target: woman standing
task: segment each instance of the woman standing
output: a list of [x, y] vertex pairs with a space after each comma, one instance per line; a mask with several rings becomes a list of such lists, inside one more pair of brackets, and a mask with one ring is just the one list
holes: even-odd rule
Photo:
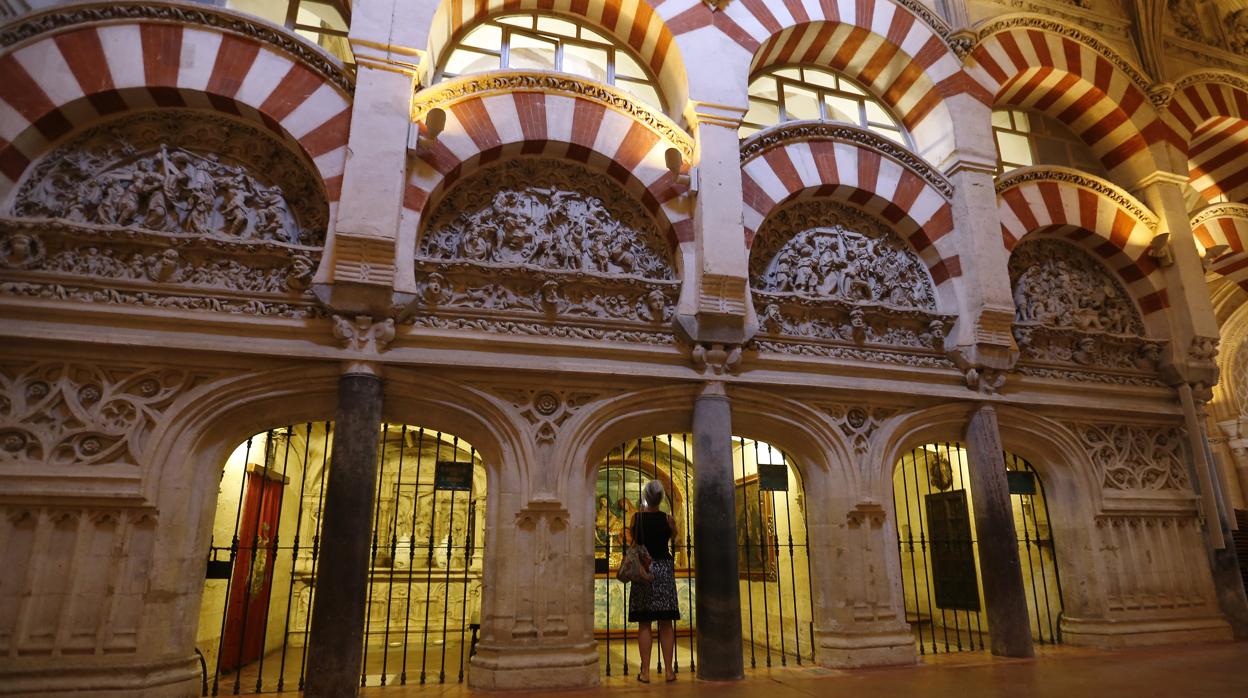
[[672, 516], [659, 510], [665, 494], [663, 486], [657, 479], [646, 483], [643, 493], [641, 510], [633, 515], [630, 525], [631, 537], [646, 547], [652, 559], [650, 571], [654, 579], [648, 584], [634, 583], [629, 601], [628, 621], [639, 623], [638, 642], [641, 659], [641, 670], [636, 679], [643, 683], [649, 683], [650, 661], [652, 645], [652, 623], [658, 621], [659, 636], [666, 681], [670, 682], [676, 679], [672, 664], [675, 638], [674, 621], [680, 618], [674, 578], [674, 562], [671, 543], [674, 537], [675, 522]]

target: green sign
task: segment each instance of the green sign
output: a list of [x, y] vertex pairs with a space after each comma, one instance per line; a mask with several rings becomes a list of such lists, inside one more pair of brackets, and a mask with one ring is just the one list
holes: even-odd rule
[[788, 487], [787, 473], [788, 469], [786, 465], [782, 463], [778, 464], [760, 464], [758, 466], [758, 477], [760, 489], [764, 491], [787, 491]]
[[447, 461], [437, 461], [435, 472], [435, 490], [470, 491], [472, 483], [472, 463]]
[[1035, 495], [1037, 492], [1035, 477], [1033, 473], [1024, 471], [1007, 471], [1008, 488], [1011, 495]]

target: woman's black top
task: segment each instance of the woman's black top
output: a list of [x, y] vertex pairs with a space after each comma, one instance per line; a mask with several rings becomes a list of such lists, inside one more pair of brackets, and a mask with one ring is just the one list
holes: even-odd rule
[[668, 516], [665, 512], [659, 511], [648, 512], [639, 510], [634, 516], [631, 531], [633, 540], [643, 542], [653, 560], [668, 560], [672, 559], [670, 544], [673, 532], [668, 522]]

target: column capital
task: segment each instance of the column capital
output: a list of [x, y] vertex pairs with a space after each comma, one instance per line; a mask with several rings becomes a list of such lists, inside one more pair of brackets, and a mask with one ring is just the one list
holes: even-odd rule
[[1156, 171], [1146, 175], [1136, 182], [1131, 188], [1134, 190], [1143, 190], [1152, 186], [1160, 184], [1173, 184], [1181, 187], [1186, 186], [1189, 182], [1189, 176], [1165, 171]]
[[749, 109], [736, 106], [691, 100], [686, 110], [686, 118], [692, 127], [699, 127], [703, 125], [709, 125], [736, 130], [740, 128], [744, 116]]
[[349, 40], [358, 68], [384, 70], [402, 74], [418, 81], [420, 68], [425, 62], [426, 54], [423, 50], [360, 38], [350, 38]]

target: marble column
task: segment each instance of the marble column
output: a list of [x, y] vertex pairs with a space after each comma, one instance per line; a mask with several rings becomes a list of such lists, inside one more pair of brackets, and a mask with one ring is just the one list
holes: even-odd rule
[[697, 678], [708, 680], [735, 680], [743, 678], [743, 651], [741, 621], [741, 607], [735, 525], [734, 480], [732, 466], [732, 440], [730, 403], [722, 382], [709, 382], [694, 402], [693, 421], [695, 472], [695, 493], [693, 525], [696, 578]]
[[360, 685], [362, 646], [368, 588], [370, 529], [376, 477], [383, 391], [381, 378], [375, 374], [347, 373], [340, 378], [330, 466], [327, 479], [321, 538], [321, 547], [308, 645], [307, 676], [304, 693], [307, 698], [345, 698], [357, 696]]
[[1021, 568], [1003, 451], [995, 409], [988, 405], [982, 405], [973, 412], [966, 431], [966, 444], [970, 469], [971, 489], [978, 542], [980, 571], [990, 631], [991, 650], [994, 655], [1012, 657], [1032, 657], [1034, 653], [1025, 589]]

